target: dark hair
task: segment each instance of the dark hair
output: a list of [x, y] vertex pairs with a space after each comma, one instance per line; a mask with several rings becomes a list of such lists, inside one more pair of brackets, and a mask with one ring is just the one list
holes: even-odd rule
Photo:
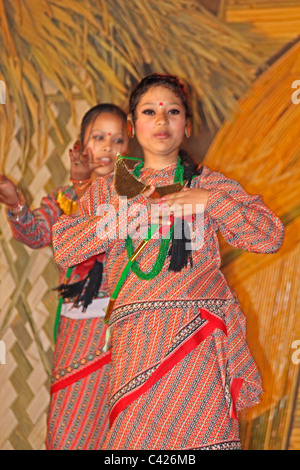
[[100, 114], [105, 113], [110, 113], [119, 116], [126, 126], [127, 117], [125, 113], [121, 108], [116, 105], [109, 103], [101, 103], [89, 109], [83, 117], [81, 122], [79, 139], [82, 147], [83, 146], [84, 138], [86, 130], [90, 123], [94, 121]]
[[139, 102], [142, 95], [146, 93], [149, 89], [153, 87], [162, 86], [171, 90], [174, 94], [180, 98], [185, 109], [186, 119], [191, 118], [192, 114], [190, 109], [188, 95], [185, 85], [174, 75], [154, 73], [142, 79], [140, 83], [134, 89], [131, 94], [129, 104], [129, 109], [134, 123], [136, 116], [136, 108]]

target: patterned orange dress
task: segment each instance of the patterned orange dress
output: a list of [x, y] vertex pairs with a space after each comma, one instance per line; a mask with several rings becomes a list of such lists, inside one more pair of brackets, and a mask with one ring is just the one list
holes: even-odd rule
[[[110, 349], [112, 356], [110, 373], [109, 406], [110, 426], [102, 449], [142, 450], [151, 449], [240, 449], [238, 414], [241, 409], [258, 403], [262, 388], [261, 377], [246, 343], [245, 332], [245, 318], [240, 308], [236, 295], [229, 287], [220, 269], [220, 255], [217, 235], [218, 229], [228, 242], [238, 248], [258, 253], [275, 253], [282, 245], [284, 230], [281, 221], [263, 203], [261, 197], [247, 194], [238, 183], [204, 167], [201, 175], [194, 178], [190, 187], [201, 187], [211, 191], [204, 215], [204, 241], [193, 253], [193, 266], [188, 266], [177, 273], [168, 270], [168, 257], [161, 272], [153, 280], [141, 280], [131, 269], [122, 287], [110, 318]], [[111, 294], [128, 259], [125, 245], [124, 220], [130, 234], [136, 221], [142, 225], [148, 220], [150, 208], [145, 197], [140, 195], [128, 201], [126, 216], [120, 200], [114, 188], [113, 179], [109, 177], [97, 180], [80, 201], [78, 213], [71, 217], [63, 216], [54, 227], [53, 242], [56, 261], [64, 267], [79, 263], [105, 249], [107, 256], [107, 274]], [[160, 186], [172, 183], [176, 167], [174, 163], [163, 170], [143, 169], [139, 178], [145, 183]], [[153, 237], [137, 260], [142, 271], [149, 271], [157, 258], [161, 240]]]
[[[110, 351], [103, 352], [107, 327], [101, 317], [86, 318], [82, 314], [80, 319], [72, 318], [61, 314], [59, 322], [52, 366], [49, 409], [47, 419], [46, 449], [51, 450], [100, 449], [108, 427], [108, 412], [107, 403], [109, 364], [111, 355]], [[50, 245], [52, 241], [51, 227], [63, 213], [63, 209], [59, 203], [59, 194], [64, 194], [65, 198], [64, 203], [71, 203], [77, 199], [73, 187], [59, 187], [42, 199], [40, 207], [31, 211], [27, 206], [21, 218], [8, 214], [9, 222], [15, 239], [31, 248], [36, 249]], [[69, 283], [75, 283], [84, 278], [95, 262], [96, 256], [73, 268], [69, 278]], [[107, 285], [104, 274], [102, 283], [98, 294], [99, 300], [107, 295]], [[66, 269], [61, 269], [59, 275], [60, 283], [64, 282], [66, 275]], [[97, 260], [105, 258], [102, 254], [97, 256]]]

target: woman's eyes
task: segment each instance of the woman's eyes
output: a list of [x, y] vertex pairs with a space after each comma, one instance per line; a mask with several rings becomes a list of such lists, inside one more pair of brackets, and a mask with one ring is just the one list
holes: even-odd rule
[[143, 114], [148, 115], [154, 115], [155, 113], [155, 111], [151, 109], [146, 109], [142, 111]]
[[105, 137], [99, 134], [95, 134], [91, 137], [94, 139], [98, 141], [104, 140], [102, 139]]
[[[180, 114], [180, 110], [176, 108], [172, 108], [167, 111], [167, 114], [173, 115], [177, 115]], [[153, 109], [146, 109], [142, 111], [142, 114], [149, 115], [155, 115], [156, 113], [157, 112]]]
[[[104, 140], [104, 136], [100, 134], [95, 134], [91, 137], [97, 141], [101, 141]], [[118, 144], [122, 144], [124, 143], [124, 139], [118, 137], [113, 139], [113, 143]]]

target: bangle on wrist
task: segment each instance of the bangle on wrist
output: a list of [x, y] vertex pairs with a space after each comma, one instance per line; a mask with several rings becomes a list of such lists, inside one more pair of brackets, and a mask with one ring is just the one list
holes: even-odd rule
[[12, 204], [6, 205], [9, 210], [11, 211], [18, 208], [19, 207], [21, 203], [20, 198], [16, 203], [11, 205]]
[[17, 191], [19, 198], [18, 202], [13, 205], [6, 205], [7, 212], [11, 215], [14, 216], [20, 216], [23, 212], [26, 206], [26, 202], [24, 197], [22, 193], [18, 188]]
[[88, 183], [80, 185], [75, 184], [75, 186], [73, 183], [73, 187], [76, 193], [76, 191], [86, 190], [90, 184], [91, 183]]
[[76, 184], [78, 184], [87, 185], [89, 182], [90, 184], [91, 178], [89, 178], [85, 180], [75, 180], [71, 178], [70, 179], [71, 183]]

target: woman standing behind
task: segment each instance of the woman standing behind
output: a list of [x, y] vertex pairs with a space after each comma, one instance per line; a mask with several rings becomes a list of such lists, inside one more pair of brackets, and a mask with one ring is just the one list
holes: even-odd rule
[[[204, 166], [199, 169], [180, 147], [185, 134], [189, 137], [191, 126], [191, 116], [185, 87], [173, 76], [155, 74], [143, 79], [132, 93], [130, 99], [131, 134], [135, 134], [143, 150], [143, 161], [135, 167], [133, 174], [142, 190], [140, 194], [128, 196], [128, 226], [132, 227], [138, 214], [140, 227], [149, 219], [143, 216], [142, 206], [150, 215], [150, 203], [163, 212], [169, 210], [174, 221], [169, 233], [178, 233], [178, 228], [183, 227], [182, 209], [188, 207], [185, 215], [196, 215], [202, 206], [204, 229], [203, 242], [198, 245], [184, 245], [173, 237], [153, 236], [141, 250], [140, 240], [136, 240], [130, 230], [126, 239], [114, 236], [106, 221], [113, 220], [119, 234], [122, 222], [119, 210], [121, 181], [115, 171], [115, 179], [97, 180], [80, 201], [79, 210], [75, 217], [62, 217], [54, 227], [53, 236], [55, 259], [64, 268], [106, 250], [109, 291], [113, 300], [107, 313], [111, 335], [110, 346], [112, 355], [109, 398], [110, 426], [103, 449], [240, 449], [238, 414], [240, 410], [258, 403], [262, 388], [260, 375], [246, 344], [245, 319], [235, 294], [230, 288], [220, 270], [220, 256], [217, 235], [218, 230], [229, 243], [238, 248], [258, 253], [274, 253], [280, 248], [283, 238], [283, 226], [279, 219], [265, 206], [260, 197], [247, 194], [238, 183]], [[158, 198], [154, 191], [175, 183], [187, 186], [183, 190]], [[196, 234], [199, 217], [194, 217], [188, 226]], [[100, 216], [98, 207], [110, 201], [110, 208]], [[132, 257], [136, 247], [139, 247], [137, 258]]]
[[[104, 308], [108, 302], [107, 285], [104, 271], [104, 254], [100, 253], [86, 261], [66, 270], [60, 270], [59, 302], [55, 326], [55, 337], [56, 341], [52, 368], [51, 395], [47, 427], [47, 449], [100, 449], [108, 424], [107, 404], [106, 400], [110, 354], [102, 351], [106, 331], [106, 327], [103, 322]], [[19, 241], [34, 249], [46, 246], [52, 243], [51, 227], [63, 213], [69, 214], [76, 211], [79, 199], [97, 177], [103, 177], [113, 172], [117, 153], [126, 151], [128, 143], [126, 131], [126, 116], [120, 108], [112, 104], [103, 103], [91, 108], [82, 119], [79, 142], [70, 150], [71, 172], [71, 185], [56, 189], [43, 199], [39, 208], [31, 211], [20, 192], [10, 180], [2, 175], [0, 183], [0, 201], [6, 205], [8, 218], [14, 237]]]

